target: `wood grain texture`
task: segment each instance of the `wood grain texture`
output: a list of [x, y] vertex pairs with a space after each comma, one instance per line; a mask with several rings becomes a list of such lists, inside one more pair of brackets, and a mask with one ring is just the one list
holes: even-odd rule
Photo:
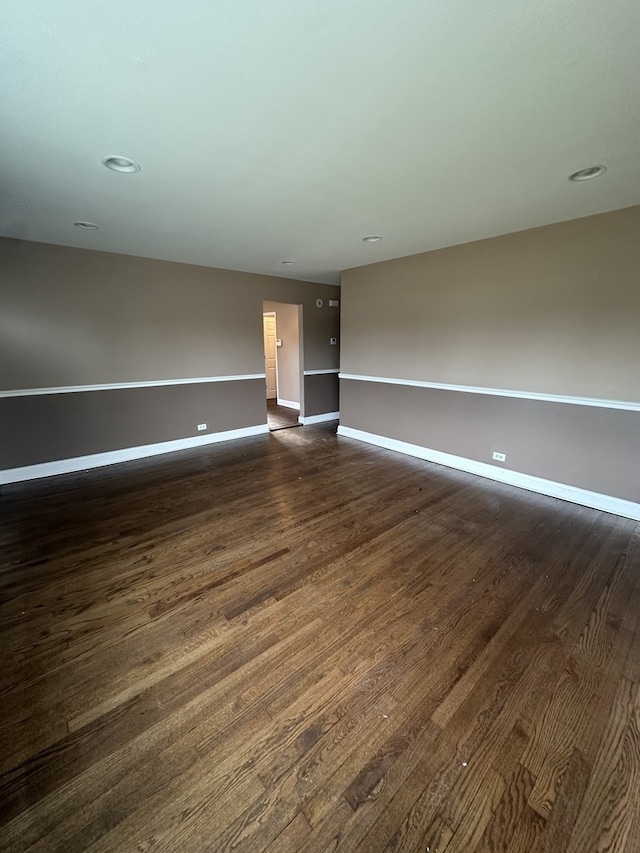
[[0, 492], [0, 632], [5, 661], [0, 678], [0, 849], [12, 851], [198, 851], [482, 853], [611, 851], [637, 853], [640, 845], [640, 525], [336, 437], [334, 429], [325, 426], [290, 430], [155, 459], [7, 487]]
[[278, 405], [275, 399], [269, 399], [266, 401], [267, 415], [267, 422], [270, 430], [275, 431], [299, 426], [298, 416], [300, 415], [299, 409], [293, 409]]

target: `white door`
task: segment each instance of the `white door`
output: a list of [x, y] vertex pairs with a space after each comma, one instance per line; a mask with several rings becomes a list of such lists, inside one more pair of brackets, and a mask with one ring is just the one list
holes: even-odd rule
[[263, 314], [264, 344], [266, 383], [266, 395], [267, 399], [272, 399], [277, 397], [277, 375], [276, 352], [276, 321], [275, 314]]

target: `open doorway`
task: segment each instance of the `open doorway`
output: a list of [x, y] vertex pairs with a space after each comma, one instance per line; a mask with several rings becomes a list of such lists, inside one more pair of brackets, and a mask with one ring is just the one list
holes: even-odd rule
[[303, 388], [302, 377], [301, 306], [287, 303], [263, 302], [263, 334], [265, 365], [267, 421], [271, 431], [300, 426], [299, 417], [301, 413]]

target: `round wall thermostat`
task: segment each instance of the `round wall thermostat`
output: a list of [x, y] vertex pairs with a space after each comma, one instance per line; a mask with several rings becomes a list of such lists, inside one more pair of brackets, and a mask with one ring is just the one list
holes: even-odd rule
[[318, 308], [322, 308], [324, 304], [323, 300], [321, 298], [317, 298], [319, 299], [316, 299], [316, 307]]

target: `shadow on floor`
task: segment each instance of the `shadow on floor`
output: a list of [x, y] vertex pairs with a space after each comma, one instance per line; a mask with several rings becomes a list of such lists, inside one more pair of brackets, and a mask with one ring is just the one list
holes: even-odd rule
[[300, 426], [298, 419], [299, 414], [299, 410], [277, 405], [276, 399], [267, 399], [267, 421], [270, 431], [274, 431], [284, 429]]

